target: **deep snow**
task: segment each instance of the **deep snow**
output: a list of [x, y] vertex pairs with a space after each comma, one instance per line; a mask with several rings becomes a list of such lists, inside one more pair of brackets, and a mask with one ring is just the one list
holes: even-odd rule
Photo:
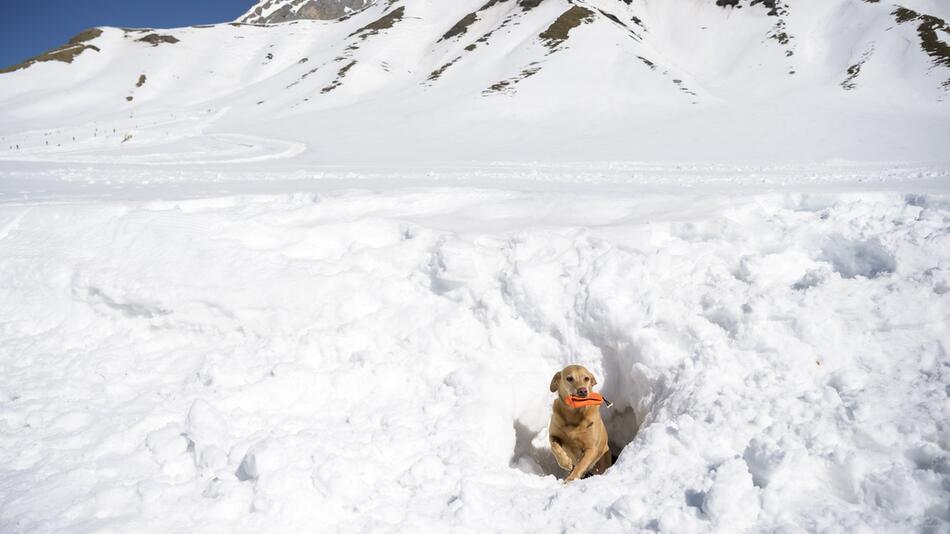
[[[33, 165], [7, 166], [0, 215], [0, 530], [16, 532], [318, 531], [473, 531], [854, 532], [947, 532], [950, 299], [950, 212], [946, 171], [892, 168], [736, 169], [617, 165], [613, 174], [546, 167], [541, 176], [507, 167], [394, 174], [297, 175], [298, 181], [254, 182], [234, 171], [208, 181], [204, 171], [178, 171], [180, 180], [149, 184], [154, 168], [42, 170]], [[605, 413], [619, 460], [607, 474], [564, 487], [555, 476], [544, 435], [552, 397], [546, 387], [555, 369], [574, 361], [592, 368], [615, 407]]]

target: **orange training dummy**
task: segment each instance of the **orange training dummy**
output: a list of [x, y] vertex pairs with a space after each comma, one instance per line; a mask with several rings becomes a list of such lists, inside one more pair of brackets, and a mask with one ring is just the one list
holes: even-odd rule
[[570, 407], [575, 409], [590, 406], [598, 406], [606, 402], [608, 408], [613, 405], [601, 395], [595, 392], [590, 392], [586, 397], [582, 397], [575, 395], [568, 396], [565, 400], [565, 403]]

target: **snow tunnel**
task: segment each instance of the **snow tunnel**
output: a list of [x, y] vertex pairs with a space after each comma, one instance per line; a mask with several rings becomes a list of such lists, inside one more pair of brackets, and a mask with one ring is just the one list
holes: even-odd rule
[[[635, 439], [643, 426], [648, 423], [656, 386], [651, 378], [649, 369], [640, 362], [640, 351], [638, 345], [625, 343], [622, 347], [604, 345], [600, 347], [600, 358], [587, 362], [578, 362], [593, 372], [600, 382], [596, 389], [613, 405], [608, 407], [606, 403], [599, 408], [608, 433], [609, 445], [614, 464], [618, 461], [628, 447], [636, 446]], [[542, 421], [540, 416], [526, 420], [515, 420], [513, 425], [515, 436], [515, 443], [510, 466], [524, 472], [541, 476], [553, 475], [562, 480], [567, 474], [556, 462], [550, 449], [548, 427], [551, 410], [548, 402]], [[603, 476], [609, 476], [610, 469]]]

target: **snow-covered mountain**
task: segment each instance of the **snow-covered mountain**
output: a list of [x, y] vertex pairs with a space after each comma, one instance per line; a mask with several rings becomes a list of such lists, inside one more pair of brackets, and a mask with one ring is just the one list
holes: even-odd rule
[[[294, 155], [313, 162], [417, 160], [497, 160], [568, 159], [657, 160], [944, 159], [950, 112], [950, 55], [946, 4], [935, 0], [890, 1], [850, 0], [493, 0], [289, 1], [265, 0], [240, 19], [249, 22], [294, 21], [270, 25], [239, 23], [165, 30], [102, 28], [83, 33], [66, 46], [0, 74], [1, 132], [7, 142], [0, 157], [92, 159], [120, 148], [142, 159], [181, 159], [182, 139], [222, 153], [219, 159]], [[50, 134], [59, 146], [54, 157], [46, 153]], [[7, 152], [19, 143], [19, 154]]]
[[262, 0], [238, 20], [241, 22], [262, 24], [283, 22], [302, 19], [323, 20], [337, 19], [362, 9], [371, 3], [370, 0]]

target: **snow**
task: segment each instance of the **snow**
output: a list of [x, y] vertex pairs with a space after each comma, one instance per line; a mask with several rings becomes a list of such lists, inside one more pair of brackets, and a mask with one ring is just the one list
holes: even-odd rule
[[[806, 179], [766, 185], [749, 170], [735, 170], [724, 187], [712, 169], [694, 169], [680, 183], [600, 184], [577, 181], [571, 169], [549, 170], [545, 184], [508, 169], [507, 188], [482, 178], [424, 185], [405, 176], [371, 180], [310, 181], [312, 193], [267, 192], [288, 184], [255, 181], [256, 193], [227, 194], [248, 185], [237, 176], [216, 183], [218, 195], [201, 193], [202, 181], [185, 183], [179, 199], [169, 183], [150, 191], [99, 183], [45, 182], [46, 197], [5, 190], [0, 215], [0, 428], [3, 499], [0, 521], [4, 531], [296, 531], [319, 527], [326, 531], [485, 530], [507, 532], [592, 529], [605, 532], [774, 530], [907, 532], [946, 530], [947, 447], [950, 233], [946, 170], [904, 181], [862, 171], [872, 182], [827, 173], [831, 185]], [[546, 444], [550, 375], [572, 361], [592, 369], [615, 408], [604, 412], [619, 461], [606, 475], [565, 486], [558, 480]]]
[[[109, 28], [72, 64], [43, 63], [0, 77], [0, 532], [741, 532], [950, 532], [950, 182], [946, 69], [921, 52], [915, 24], [895, 24], [892, 4], [841, 0], [795, 3], [783, 18], [790, 45], [770, 37], [779, 26], [762, 5], [727, 10], [699, 0], [579, 3], [643, 25], [621, 29], [600, 11], [554, 51], [536, 38], [570, 4], [553, 0], [529, 11], [506, 1], [482, 12], [462, 37], [439, 38], [485, 1], [398, 0], [375, 5], [345, 21], [154, 30], [181, 40], [156, 46], [135, 41], [146, 33]], [[602, 410], [617, 460], [608, 473], [565, 485], [547, 444], [551, 375], [571, 362], [589, 367], [614, 407]], [[395, 7], [406, 7], [404, 20], [366, 40], [349, 34]], [[542, 70], [495, 94], [485, 89], [539, 65]], [[341, 55], [356, 62], [336, 90], [321, 92], [338, 77]], [[849, 67], [865, 58], [855, 89], [842, 88]], [[940, 15], [942, 2], [915, 0], [906, 7]], [[435, 82], [431, 72], [462, 54]]]

